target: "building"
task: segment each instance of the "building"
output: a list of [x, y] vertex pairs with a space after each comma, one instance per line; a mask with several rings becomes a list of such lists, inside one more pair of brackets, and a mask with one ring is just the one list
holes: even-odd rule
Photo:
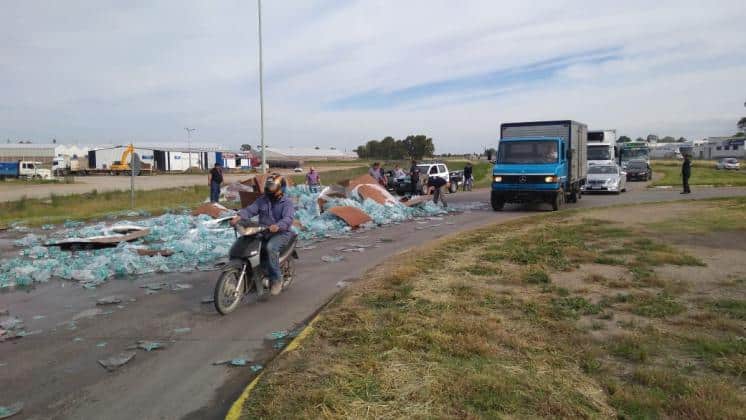
[[[183, 172], [190, 168], [205, 170], [210, 169], [217, 161], [225, 165], [223, 153], [229, 153], [228, 149], [222, 146], [210, 145], [194, 145], [190, 148], [177, 145], [161, 145], [137, 143], [134, 151], [143, 163], [151, 165], [154, 170], [165, 172]], [[88, 154], [89, 167], [102, 170], [110, 168], [113, 163], [121, 160], [128, 145], [109, 145], [93, 147]], [[236, 167], [234, 158], [232, 167]]]
[[693, 145], [693, 156], [698, 159], [717, 159], [729, 157], [738, 158], [746, 158], [746, 151], [745, 142], [746, 138], [742, 137], [707, 137], [702, 143]]
[[54, 144], [11, 144], [0, 144], [0, 162], [9, 162], [21, 160], [26, 160], [40, 162], [44, 165], [51, 165], [54, 157], [65, 156], [70, 158], [75, 157], [83, 157], [87, 156], [89, 150], [89, 146]]

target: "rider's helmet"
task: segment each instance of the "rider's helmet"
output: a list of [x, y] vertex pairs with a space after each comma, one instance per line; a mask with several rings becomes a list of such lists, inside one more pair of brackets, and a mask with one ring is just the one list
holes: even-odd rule
[[265, 182], [264, 189], [265, 195], [270, 198], [274, 200], [281, 198], [283, 196], [286, 183], [285, 179], [280, 175], [275, 173], [268, 176]]

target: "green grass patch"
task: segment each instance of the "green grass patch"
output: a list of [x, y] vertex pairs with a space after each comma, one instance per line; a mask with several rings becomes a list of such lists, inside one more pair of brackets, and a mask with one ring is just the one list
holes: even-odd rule
[[709, 305], [712, 310], [718, 313], [723, 314], [733, 319], [746, 320], [746, 300], [734, 299], [720, 299], [713, 302]]
[[[48, 199], [29, 199], [24, 197], [16, 201], [0, 203], [0, 223], [9, 223], [21, 221], [33, 226], [49, 223], [58, 223], [69, 219], [74, 220], [86, 220], [99, 218], [112, 213], [130, 210], [130, 191], [108, 191], [101, 194], [94, 189], [91, 193], [61, 196], [53, 195]], [[192, 207], [204, 201], [209, 195], [208, 187], [200, 185], [178, 188], [146, 191], [140, 190], [135, 191], [135, 209], [147, 211], [153, 214], [161, 213], [170, 209], [182, 207]]]
[[686, 307], [665, 292], [661, 292], [654, 296], [646, 296], [638, 297], [632, 312], [638, 315], [647, 317], [660, 318], [678, 314], [684, 311]]
[[[733, 171], [717, 170], [713, 167], [704, 167], [699, 165], [695, 165], [692, 170], [692, 174], [689, 181], [690, 185], [694, 186], [701, 185], [707, 185], [720, 187], [727, 186], [746, 186], [746, 171]], [[675, 166], [667, 164], [653, 163], [653, 169], [654, 173], [663, 174], [663, 177], [654, 181], [651, 186], [681, 186], [682, 184], [680, 164]]]

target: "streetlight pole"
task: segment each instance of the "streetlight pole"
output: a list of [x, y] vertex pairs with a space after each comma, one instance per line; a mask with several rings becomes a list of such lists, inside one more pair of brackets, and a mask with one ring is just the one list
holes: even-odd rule
[[188, 136], [188, 152], [189, 156], [188, 161], [189, 159], [189, 165], [187, 169], [187, 171], [191, 170], [191, 162], [192, 164], [191, 157], [191, 135], [195, 130], [196, 132], [196, 128], [184, 128], [187, 132]]
[[263, 72], [262, 49], [262, 37], [261, 0], [257, 0], [258, 10], [258, 20], [259, 62], [259, 91], [260, 113], [260, 129], [261, 151], [261, 169], [262, 173], [267, 173], [264, 134], [264, 126], [263, 91]]

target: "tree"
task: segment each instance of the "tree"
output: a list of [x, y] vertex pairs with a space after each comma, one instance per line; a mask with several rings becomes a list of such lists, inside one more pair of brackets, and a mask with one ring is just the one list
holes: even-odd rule
[[645, 142], [646, 140], [641, 137], [638, 137], [636, 140], [636, 142]]
[[496, 149], [494, 148], [489, 148], [485, 150], [485, 154], [486, 156], [488, 161], [492, 161], [494, 156], [495, 159], [496, 157]]
[[674, 137], [670, 136], [666, 136], [658, 140], [658, 142], [665, 143], [672, 143], [676, 142], [676, 139]]
[[359, 146], [356, 150], [359, 157], [364, 158], [394, 160], [399, 160], [407, 158], [416, 159], [421, 159], [427, 156], [432, 156], [434, 152], [434, 146], [431, 138], [424, 135], [411, 135], [403, 140], [397, 140], [390, 136], [388, 136], [381, 140], [370, 140], [364, 145]]
[[617, 141], [619, 143], [630, 142], [632, 141], [631, 138], [625, 135], [621, 135]]
[[737, 127], [744, 132], [746, 132], [746, 117], [742, 117], [739, 121], [738, 120]]
[[250, 151], [252, 150], [252, 146], [249, 144], [242, 144], [240, 148], [241, 151]]
[[746, 134], [743, 132], [739, 132], [737, 133], [732, 137], [742, 137], [746, 136]]
[[686, 138], [682, 137], [680, 137], [677, 141], [677, 142], [682, 143], [686, 142], [687, 140]]

